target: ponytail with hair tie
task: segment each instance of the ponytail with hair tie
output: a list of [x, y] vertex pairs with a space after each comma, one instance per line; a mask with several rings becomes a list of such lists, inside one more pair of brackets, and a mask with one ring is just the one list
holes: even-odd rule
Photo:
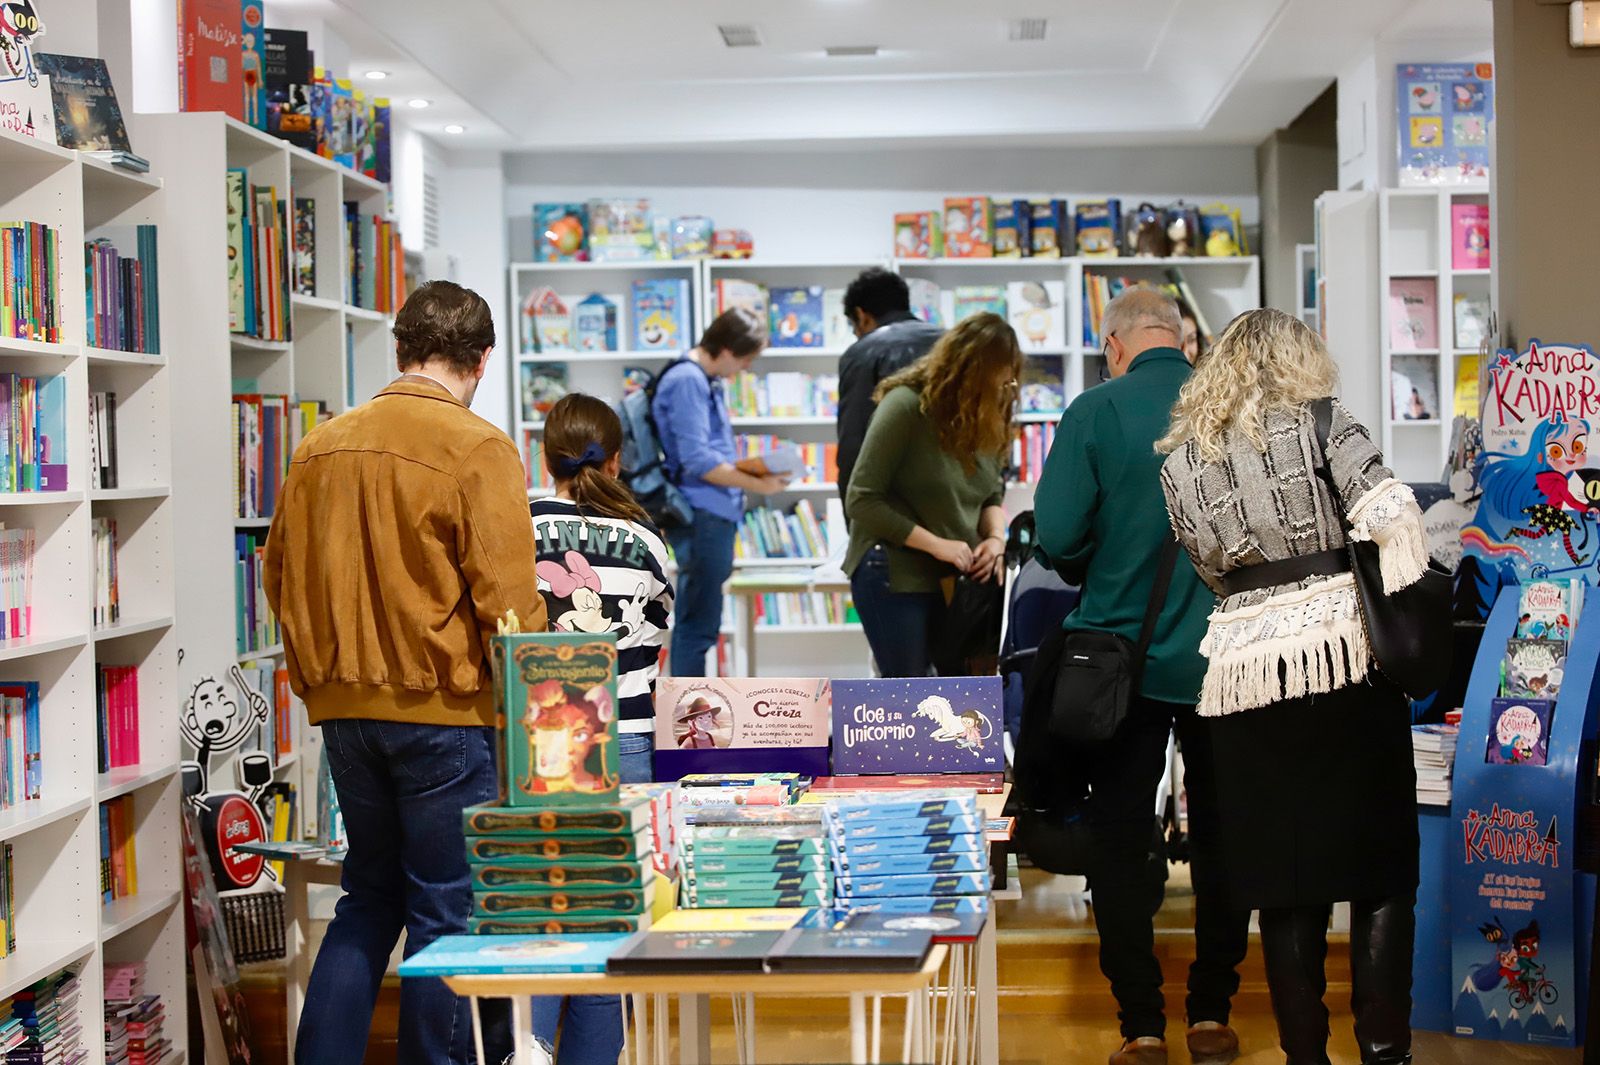
[[575, 477], [584, 467], [601, 465], [608, 458], [602, 443], [591, 440], [577, 457], [563, 457], [556, 459], [557, 472], [561, 477], [569, 479]]

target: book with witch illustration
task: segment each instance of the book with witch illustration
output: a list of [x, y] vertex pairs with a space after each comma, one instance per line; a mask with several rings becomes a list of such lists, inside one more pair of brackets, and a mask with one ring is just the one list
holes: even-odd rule
[[501, 802], [511, 806], [618, 805], [620, 783], [616, 712], [616, 644], [614, 634], [534, 633], [496, 636], [493, 641], [491, 657], [495, 672], [501, 747]]
[[834, 683], [833, 742], [832, 768], [835, 774], [924, 773], [993, 773], [1004, 769], [1001, 733], [1002, 684], [998, 677], [840, 680]]

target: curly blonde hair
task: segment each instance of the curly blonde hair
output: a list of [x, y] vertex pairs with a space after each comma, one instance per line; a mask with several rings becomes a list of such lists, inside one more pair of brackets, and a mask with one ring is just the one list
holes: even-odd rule
[[1002, 455], [1012, 442], [1012, 408], [1024, 361], [1014, 330], [1001, 316], [985, 311], [963, 320], [943, 335], [925, 357], [881, 382], [873, 395], [876, 403], [896, 387], [907, 386], [920, 393], [920, 409], [930, 419], [943, 450], [960, 461], [969, 476], [975, 469], [978, 455]]
[[1266, 450], [1265, 417], [1273, 409], [1292, 409], [1333, 394], [1338, 377], [1335, 366], [1319, 336], [1296, 317], [1270, 308], [1246, 312], [1233, 320], [1199, 363], [1179, 393], [1167, 434], [1154, 445], [1159, 453], [1169, 453], [1194, 440], [1203, 461], [1214, 462], [1223, 458], [1225, 436], [1231, 429], [1241, 432], [1259, 450]]

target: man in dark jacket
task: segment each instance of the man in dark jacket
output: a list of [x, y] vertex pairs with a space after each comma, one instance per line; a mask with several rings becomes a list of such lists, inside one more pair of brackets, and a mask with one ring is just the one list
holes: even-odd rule
[[943, 332], [938, 326], [923, 322], [911, 314], [908, 285], [902, 276], [876, 266], [861, 273], [845, 290], [843, 302], [845, 314], [850, 318], [857, 341], [844, 352], [840, 360], [837, 429], [838, 451], [838, 485], [841, 498], [846, 496], [850, 476], [860, 450], [875, 406], [872, 396], [881, 381], [926, 354]]

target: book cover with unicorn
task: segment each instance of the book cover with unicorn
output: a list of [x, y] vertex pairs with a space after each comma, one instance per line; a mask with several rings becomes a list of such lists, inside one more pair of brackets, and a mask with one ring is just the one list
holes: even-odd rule
[[832, 767], [835, 774], [977, 773], [1003, 771], [1004, 759], [1001, 735], [1002, 685], [999, 677], [954, 677], [834, 681], [832, 724]]

